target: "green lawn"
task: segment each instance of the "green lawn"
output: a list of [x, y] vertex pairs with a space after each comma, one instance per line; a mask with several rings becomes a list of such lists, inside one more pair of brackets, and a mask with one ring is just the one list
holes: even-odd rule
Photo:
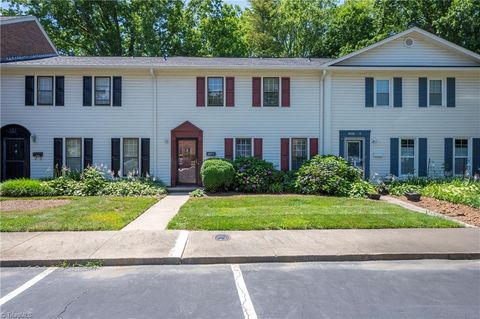
[[462, 227], [457, 223], [444, 219], [410, 211], [398, 206], [379, 201], [334, 197], [290, 195], [277, 196], [269, 195], [251, 195], [245, 196], [210, 197], [206, 198], [192, 198], [181, 208], [179, 213], [171, 220], [168, 227], [170, 229], [207, 230], [253, 230], [276, 229], [340, 229], [363, 228], [423, 228], [446, 227]]
[[[0, 231], [4, 232], [23, 231], [75, 231], [98, 230], [118, 230], [122, 228], [141, 214], [158, 200], [158, 198], [150, 197], [63, 197], [47, 198], [15, 198], [24, 200], [37, 199], [68, 199], [72, 202], [62, 206], [37, 210], [11, 211], [4, 211], [0, 212]], [[2, 198], [1, 201], [8, 200], [10, 198]]]

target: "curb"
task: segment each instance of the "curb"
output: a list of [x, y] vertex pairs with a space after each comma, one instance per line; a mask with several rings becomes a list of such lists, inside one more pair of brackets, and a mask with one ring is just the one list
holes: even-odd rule
[[194, 265], [242, 263], [283, 263], [306, 262], [346, 262], [369, 261], [417, 260], [422, 259], [466, 260], [476, 260], [480, 259], [480, 252], [472, 253], [460, 253], [453, 252], [449, 253], [403, 253], [393, 254], [389, 253], [381, 254], [362, 254], [340, 255], [307, 255], [285, 256], [240, 256], [218, 257], [188, 257], [184, 258], [174, 257], [146, 258], [134, 258], [78, 259], [27, 260], [0, 260], [0, 267], [24, 267], [47, 266], [58, 266], [61, 262], [66, 262], [70, 264], [85, 264], [89, 262], [102, 262], [103, 266], [125, 266], [148, 265]]

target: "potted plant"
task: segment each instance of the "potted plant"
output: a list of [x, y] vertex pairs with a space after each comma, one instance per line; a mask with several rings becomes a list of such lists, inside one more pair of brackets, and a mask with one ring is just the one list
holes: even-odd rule
[[406, 192], [405, 195], [408, 200], [411, 201], [417, 202], [420, 201], [421, 197], [421, 194], [417, 192]]

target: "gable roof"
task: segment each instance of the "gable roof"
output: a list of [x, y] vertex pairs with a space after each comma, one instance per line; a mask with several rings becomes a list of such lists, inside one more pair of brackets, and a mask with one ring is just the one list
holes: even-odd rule
[[413, 33], [419, 34], [433, 41], [438, 45], [453, 51], [458, 54], [465, 57], [480, 63], [480, 55], [474, 52], [464, 48], [444, 39], [417, 27], [414, 27], [407, 30], [382, 40], [364, 48], [351, 53], [326, 63], [325, 63], [324, 67], [334, 66], [349, 59], [384, 45], [395, 40]]
[[15, 61], [34, 59], [57, 56], [58, 52], [36, 17], [30, 16], [0, 16], [0, 40], [1, 44], [0, 51], [0, 62]]

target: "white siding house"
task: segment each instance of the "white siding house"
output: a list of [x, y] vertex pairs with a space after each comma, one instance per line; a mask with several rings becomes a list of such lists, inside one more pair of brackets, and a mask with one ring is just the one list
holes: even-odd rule
[[[293, 169], [306, 159], [318, 153], [341, 155], [365, 171], [365, 177], [394, 175], [448, 175], [468, 171], [469, 175], [480, 169], [480, 56], [415, 28], [336, 60], [321, 59], [197, 58], [58, 57], [1, 63], [0, 116], [2, 131], [2, 179], [24, 176], [35, 178], [53, 176], [55, 165], [82, 167], [89, 164], [98, 165], [123, 174], [131, 170], [157, 177], [169, 185], [185, 183], [199, 183], [198, 172], [202, 161], [210, 157], [258, 156], [285, 170]], [[44, 98], [53, 105], [40, 105]]]

